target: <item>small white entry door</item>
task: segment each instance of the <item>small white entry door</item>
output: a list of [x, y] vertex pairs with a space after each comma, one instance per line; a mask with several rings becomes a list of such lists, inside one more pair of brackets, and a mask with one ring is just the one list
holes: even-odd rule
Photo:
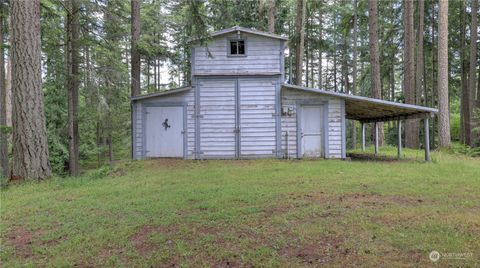
[[146, 155], [148, 157], [183, 157], [184, 136], [183, 107], [179, 106], [173, 107], [147, 107], [146, 110], [145, 135], [146, 139], [145, 143]]
[[321, 157], [323, 154], [322, 146], [323, 126], [323, 106], [319, 105], [317, 106], [302, 106], [301, 117], [301, 127], [300, 131], [301, 143], [301, 153], [302, 157]]

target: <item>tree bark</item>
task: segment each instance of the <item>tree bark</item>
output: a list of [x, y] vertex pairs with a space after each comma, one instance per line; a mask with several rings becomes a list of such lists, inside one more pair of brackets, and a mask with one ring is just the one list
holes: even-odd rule
[[303, 68], [304, 46], [305, 27], [306, 5], [306, 0], [297, 0], [297, 4], [296, 29], [296, 50], [295, 48], [296, 56], [296, 67], [295, 84], [301, 86], [302, 86], [303, 74]]
[[465, 1], [460, 1], [461, 14], [460, 15], [460, 22], [461, 26], [460, 33], [460, 49], [461, 71], [461, 96], [460, 119], [461, 129], [460, 127], [461, 142], [465, 144], [471, 144], [471, 113], [471, 105], [470, 96], [467, 77], [467, 63], [465, 41], [466, 43], [466, 8]]
[[140, 0], [131, 0], [131, 61], [131, 96], [140, 95], [140, 70], [141, 66], [140, 59], [140, 53], [138, 49], [138, 42], [140, 38]]
[[7, 116], [6, 105], [6, 94], [5, 71], [4, 43], [4, 15], [3, 4], [0, 8], [0, 64], [0, 128], [0, 147], [0, 160], [1, 176], [8, 177], [8, 138], [7, 134], [3, 128], [6, 127], [7, 123], [6, 116]]
[[[414, 52], [415, 48], [414, 25], [414, 11], [413, 0], [405, 0], [405, 13], [404, 26], [405, 30], [404, 39], [405, 46], [404, 55], [404, 89], [405, 103], [410, 104], [416, 104], [415, 83], [415, 69]], [[405, 121], [405, 146], [409, 148], [419, 148], [419, 127], [418, 120], [410, 119]]]
[[268, 0], [268, 32], [270, 33], [274, 33], [275, 31], [275, 15], [276, 11], [275, 0]]
[[[416, 90], [415, 95], [415, 105], [421, 105], [421, 99], [423, 91], [424, 69], [424, 16], [425, 4], [424, 0], [418, 0], [418, 12], [419, 16], [418, 20], [417, 39], [416, 67], [415, 78], [415, 86]], [[418, 144], [420, 143], [419, 139], [420, 123], [420, 119], [415, 119], [417, 120], [413, 120], [413, 127], [412, 131], [414, 140], [418, 140]]]
[[[357, 4], [358, 6], [357, 0], [354, 0], [354, 8], [353, 29], [353, 55], [352, 80], [353, 78], [352, 85], [352, 94], [355, 95], [357, 94], [357, 42], [358, 22], [358, 18], [357, 9], [358, 11]], [[357, 144], [356, 137], [356, 121], [352, 119], [352, 134], [351, 132], [352, 137], [352, 141], [353, 149], [356, 149], [356, 142]]]
[[[322, 89], [322, 50], [320, 46], [319, 48], [319, 52], [318, 75], [318, 88]], [[322, 14], [320, 9], [318, 18], [319, 22], [319, 35], [318, 37], [321, 42], [322, 38]]]
[[68, 37], [67, 42], [67, 63], [68, 73], [67, 77], [68, 89], [68, 122], [69, 144], [69, 176], [79, 176], [79, 143], [78, 120], [79, 98], [79, 77], [80, 79], [79, 67], [79, 4], [78, 0], [67, 0], [66, 6], [68, 7], [67, 16], [67, 33]]
[[12, 136], [12, 165], [11, 180], [34, 179], [42, 179], [51, 176], [51, 170], [47, 140], [45, 116], [44, 112], [41, 71], [40, 15], [40, 0], [32, 0], [28, 1], [11, 1], [12, 44], [11, 48], [12, 72], [13, 107], [12, 122], [13, 127]]
[[[381, 99], [380, 69], [379, 58], [379, 47], [377, 27], [377, 0], [368, 0], [368, 6], [369, 12], [368, 16], [369, 32], [370, 57], [371, 75], [371, 87], [372, 91], [371, 93], [373, 98]], [[384, 134], [383, 123], [378, 123], [378, 142], [379, 146], [383, 146]], [[374, 134], [371, 135], [375, 136]], [[372, 131], [375, 132], [375, 130]]]
[[448, 0], [439, 0], [438, 39], [438, 80], [439, 114], [438, 130], [439, 134], [439, 147], [449, 147], [451, 143], [450, 131], [450, 127], [448, 89]]
[[[475, 96], [477, 79], [476, 74], [477, 76], [477, 52], [478, 22], [477, 12], [478, 8], [478, 0], [472, 0], [471, 15], [471, 25], [470, 30], [471, 28], [470, 53], [470, 64], [469, 69], [470, 67], [469, 78], [469, 98], [470, 100], [469, 107], [475, 107]], [[472, 136], [468, 145], [473, 146], [475, 145], [475, 140]], [[470, 114], [470, 126], [474, 125], [473, 118]], [[473, 108], [468, 111], [472, 113]]]

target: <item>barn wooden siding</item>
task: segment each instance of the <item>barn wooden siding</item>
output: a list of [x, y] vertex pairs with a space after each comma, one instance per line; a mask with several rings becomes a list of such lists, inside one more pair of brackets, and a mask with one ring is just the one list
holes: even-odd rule
[[247, 158], [270, 157], [277, 155], [277, 108], [277, 98], [279, 90], [279, 75], [270, 77], [229, 77], [201, 78], [197, 79], [197, 86], [199, 98], [198, 136], [199, 152], [198, 158]]
[[143, 118], [144, 120], [144, 104], [169, 104], [167, 105], [176, 104], [187, 104], [187, 128], [186, 132], [187, 138], [187, 154], [186, 158], [190, 159], [194, 159], [195, 139], [195, 118], [194, 114], [195, 110], [194, 106], [195, 102], [194, 89], [189, 89], [191, 90], [175, 93], [169, 95], [154, 97], [142, 100], [135, 101], [133, 105], [133, 138], [133, 159], [141, 159], [145, 158], [145, 148], [143, 148], [145, 135], [144, 130], [145, 128]]
[[[345, 131], [344, 102], [343, 100], [336, 98], [330, 98], [313, 93], [300, 90], [288, 89], [283, 88], [282, 91], [282, 106], [286, 107], [290, 106], [294, 108], [294, 113], [290, 116], [283, 114], [281, 118], [282, 146], [282, 150], [286, 156], [288, 150], [288, 155], [293, 158], [297, 158], [297, 118], [296, 113], [301, 103], [312, 103], [316, 104], [321, 103], [325, 103], [322, 105], [328, 105], [328, 114], [327, 118], [328, 122], [326, 125], [328, 129], [327, 134], [327, 138], [324, 150], [326, 154], [325, 158], [345, 158]], [[287, 144], [287, 135], [288, 137], [288, 147]]]
[[193, 75], [243, 75], [280, 74], [282, 67], [281, 59], [283, 59], [283, 41], [262, 36], [254, 35], [246, 33], [242, 33], [242, 37], [245, 41], [246, 47], [246, 56], [228, 56], [229, 46], [229, 40], [238, 38], [236, 34], [230, 34], [214, 38], [208, 46], [198, 46], [194, 48], [193, 55]]

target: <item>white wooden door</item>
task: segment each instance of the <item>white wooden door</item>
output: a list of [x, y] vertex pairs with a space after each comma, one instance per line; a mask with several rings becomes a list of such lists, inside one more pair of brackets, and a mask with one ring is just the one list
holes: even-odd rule
[[146, 107], [146, 127], [145, 131], [146, 139], [146, 157], [183, 157], [184, 145], [184, 122], [183, 107], [174, 107]]
[[323, 106], [302, 106], [301, 117], [301, 128], [300, 132], [301, 142], [301, 151], [302, 157], [321, 157], [323, 153], [322, 143], [323, 133]]
[[200, 158], [235, 158], [237, 154], [236, 151], [237, 146], [236, 107], [236, 79], [206, 79], [200, 81], [199, 95], [200, 109], [199, 127], [200, 131]]
[[277, 78], [244, 78], [239, 80], [239, 110], [240, 116], [239, 121], [239, 135], [240, 157], [250, 158], [261, 157], [270, 157], [275, 155], [276, 151], [276, 84]]

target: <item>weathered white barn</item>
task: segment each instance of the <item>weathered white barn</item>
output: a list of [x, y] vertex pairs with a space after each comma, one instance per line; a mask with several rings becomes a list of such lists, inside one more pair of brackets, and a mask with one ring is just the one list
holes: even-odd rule
[[206, 46], [193, 44], [191, 61], [192, 71], [192, 85], [190, 86], [131, 98], [132, 102], [132, 135], [133, 159], [141, 159], [155, 157], [176, 157], [188, 159], [226, 159], [280, 157], [301, 158], [305, 157], [346, 158], [346, 119], [354, 119], [365, 123], [414, 118], [425, 118], [428, 126], [428, 117], [438, 111], [431, 108], [409, 105], [285, 84], [284, 52], [288, 38], [237, 26], [211, 34], [211, 42]]

